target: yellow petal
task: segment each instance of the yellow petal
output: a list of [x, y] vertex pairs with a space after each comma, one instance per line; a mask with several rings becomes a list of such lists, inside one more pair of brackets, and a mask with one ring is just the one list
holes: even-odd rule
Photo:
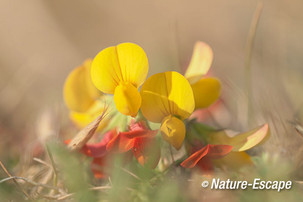
[[116, 46], [107, 48], [98, 53], [94, 60], [93, 59], [91, 74], [92, 80], [96, 87], [101, 91], [105, 93], [114, 94], [115, 88], [122, 82], [129, 82], [138, 88], [143, 83], [146, 78], [148, 71], [148, 60], [146, 55], [143, 49], [139, 46], [135, 44], [131, 43], [123, 43]]
[[196, 109], [201, 108], [205, 108], [209, 106], [213, 103], [219, 98], [221, 89], [221, 85], [219, 80], [215, 78], [202, 78], [197, 82], [191, 85], [194, 94], [195, 102], [195, 107]]
[[196, 82], [199, 80], [207, 73], [211, 66], [213, 58], [213, 52], [210, 46], [203, 42], [199, 41], [195, 43], [194, 49], [190, 63], [186, 71], [185, 76], [189, 81], [191, 84]]
[[222, 131], [215, 133], [209, 135], [209, 140], [211, 144], [225, 144], [233, 146], [233, 151], [244, 151], [250, 149], [255, 146], [264, 142], [269, 138], [270, 132], [268, 124], [265, 124], [252, 130], [235, 136], [234, 137], [230, 137], [223, 131]]
[[218, 167], [224, 168], [225, 167], [235, 170], [237, 170], [245, 166], [253, 165], [253, 163], [250, 156], [245, 152], [230, 152], [230, 153], [222, 158], [214, 160], [211, 161]]
[[[81, 129], [85, 127], [103, 113], [104, 109], [104, 103], [103, 103], [100, 101], [96, 101], [86, 112], [82, 113], [77, 112], [73, 111], [70, 112], [70, 117], [73, 122]], [[99, 125], [98, 129], [99, 131], [106, 127], [109, 122], [109, 118], [107, 115], [102, 122]]]
[[170, 115], [163, 119], [160, 129], [161, 131], [161, 133], [164, 139], [177, 149], [177, 150], [181, 148], [183, 142], [185, 137], [185, 133], [186, 131], [184, 123], [179, 119], [175, 117]]
[[90, 73], [92, 59], [87, 59], [83, 64], [83, 65], [76, 68], [69, 74], [65, 82], [64, 87], [64, 91], [63, 93], [65, 102], [69, 109], [75, 111], [80, 112], [84, 112], [90, 108], [98, 97], [100, 97], [100, 92], [96, 89], [91, 80]]
[[147, 79], [143, 85], [141, 89], [141, 93], [142, 101], [141, 109], [143, 114], [149, 121], [156, 122], [162, 122], [163, 118], [169, 115], [174, 115], [178, 117], [182, 120], [189, 117], [193, 111], [195, 106], [194, 102], [194, 98], [193, 94], [192, 89], [188, 81], [180, 74], [171, 70], [170, 72], [159, 73], [152, 76]]
[[137, 114], [141, 105], [141, 96], [137, 88], [132, 85], [131, 83], [127, 82], [126, 83], [122, 83], [115, 88], [114, 97], [115, 104], [118, 111], [123, 114], [125, 115], [129, 115], [133, 117], [135, 117]]
[[234, 151], [244, 151], [249, 149], [261, 143], [264, 143], [269, 137], [270, 133], [268, 124], [264, 124], [264, 125], [253, 130], [236, 136], [231, 139], [232, 140], [231, 142], [234, 146]]

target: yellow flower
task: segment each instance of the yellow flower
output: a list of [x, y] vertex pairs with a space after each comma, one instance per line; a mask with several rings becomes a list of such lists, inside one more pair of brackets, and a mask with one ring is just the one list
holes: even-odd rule
[[110, 94], [114, 94], [114, 100], [116, 107], [118, 111], [125, 115], [136, 116], [141, 105], [141, 98], [140, 94], [138, 90], [139, 86], [143, 83], [146, 78], [148, 71], [148, 60], [146, 55], [143, 49], [139, 46], [135, 44], [131, 43], [123, 43], [116, 46], [109, 47], [99, 52], [92, 62], [91, 77], [94, 84], [98, 89], [104, 93]]
[[[99, 98], [103, 95], [96, 89], [91, 80], [90, 74], [92, 59], [87, 59], [82, 65], [74, 69], [68, 76], [65, 82], [64, 87], [63, 94], [65, 102], [70, 111], [70, 118], [78, 127], [83, 128], [99, 116], [104, 111], [104, 106]], [[103, 128], [108, 121], [104, 121], [100, 124], [99, 129]]]
[[224, 144], [233, 146], [233, 149], [231, 153], [221, 159], [215, 160], [215, 164], [219, 166], [227, 166], [230, 168], [237, 169], [242, 167], [243, 165], [252, 164], [250, 157], [245, 151], [250, 149], [267, 141], [270, 136], [270, 132], [268, 124], [263, 125], [258, 127], [254, 129], [244, 133], [238, 134], [232, 137], [229, 136], [225, 131], [221, 131], [214, 133], [208, 135], [208, 142], [211, 144]]
[[183, 120], [189, 117], [193, 111], [195, 106], [193, 93], [190, 85], [188, 81], [180, 74], [171, 70], [170, 72], [159, 73], [152, 76], [147, 79], [143, 85], [141, 89], [142, 105], [141, 110], [145, 118], [152, 122], [161, 123], [161, 128], [160, 128], [163, 138], [171, 144], [177, 149], [181, 148], [183, 141], [185, 137], [185, 126]]
[[210, 46], [204, 42], [198, 41], [195, 45], [191, 61], [185, 73], [185, 76], [191, 84], [195, 100], [195, 108], [197, 109], [201, 108], [205, 108], [209, 106], [217, 100], [220, 94], [221, 86], [220, 82], [217, 78], [211, 77], [203, 78], [208, 72], [211, 66], [213, 58], [213, 52]]

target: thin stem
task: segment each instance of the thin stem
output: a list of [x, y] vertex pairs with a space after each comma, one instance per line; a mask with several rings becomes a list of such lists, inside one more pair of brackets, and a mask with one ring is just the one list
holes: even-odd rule
[[51, 168], [53, 167], [46, 162], [38, 158], [33, 158], [33, 160], [46, 166], [50, 168]]
[[250, 28], [246, 46], [245, 63], [245, 76], [246, 80], [247, 100], [247, 114], [248, 118], [247, 120], [249, 125], [252, 118], [253, 118], [252, 101], [252, 87], [251, 68], [251, 64], [252, 54], [256, 33], [257, 28], [260, 18], [263, 7], [263, 2], [258, 2], [257, 7], [255, 11], [254, 16], [252, 20]]
[[46, 146], [46, 150], [49, 157], [51, 161], [52, 168], [54, 173], [54, 186], [57, 186], [58, 176], [57, 171], [55, 167], [55, 163], [53, 158], [52, 153], [51, 153], [49, 148], [47, 144]]
[[31, 199], [30, 195], [27, 193], [17, 181], [8, 171], [0, 159], [0, 165], [6, 174], [11, 178], [12, 178], [12, 179], [18, 188], [20, 188], [20, 189], [23, 193], [28, 199]]
[[5, 178], [0, 181], [0, 183], [1, 183], [11, 180], [15, 180], [17, 179], [22, 180], [34, 186], [41, 187], [43, 187], [49, 189], [59, 190], [59, 188], [57, 187], [50, 186], [48, 185], [35, 182], [27, 178], [16, 176], [10, 176], [12, 177]]
[[142, 179], [138, 177], [138, 176], [126, 169], [121, 167], [121, 170], [127, 173], [136, 179], [142, 181]]
[[173, 163], [175, 163], [175, 160], [173, 154], [172, 147], [169, 143], [169, 148], [172, 160]]

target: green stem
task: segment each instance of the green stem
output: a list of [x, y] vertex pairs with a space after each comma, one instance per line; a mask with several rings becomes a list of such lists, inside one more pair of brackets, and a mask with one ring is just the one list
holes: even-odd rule
[[46, 146], [46, 150], [49, 157], [51, 161], [52, 167], [54, 174], [54, 181], [53, 183], [56, 188], [57, 185], [58, 177], [56, 168], [55, 167], [55, 163], [53, 158], [52, 153], [51, 153], [49, 148], [48, 145], [44, 145]]

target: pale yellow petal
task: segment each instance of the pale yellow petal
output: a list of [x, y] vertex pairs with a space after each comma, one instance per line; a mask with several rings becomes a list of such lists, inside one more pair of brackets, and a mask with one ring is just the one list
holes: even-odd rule
[[194, 94], [195, 102], [195, 108], [197, 109], [201, 108], [205, 108], [211, 105], [212, 104], [219, 98], [221, 90], [221, 85], [219, 80], [215, 78], [209, 78], [211, 77], [207, 78], [203, 78], [201, 79], [197, 82], [191, 85]]
[[86, 88], [90, 97], [94, 99], [94, 100], [99, 99], [102, 94], [95, 86], [92, 81], [91, 76], [91, 71], [92, 59], [89, 59], [85, 60], [83, 64], [85, 66], [86, 72], [85, 70], [86, 84]]
[[210, 133], [208, 137], [211, 144], [225, 144], [233, 146], [233, 151], [243, 151], [247, 150], [264, 142], [269, 138], [270, 134], [270, 132], [268, 124], [265, 124], [252, 130], [235, 136], [233, 137], [229, 137], [226, 133], [225, 131], [222, 131], [211, 134]]
[[69, 109], [75, 111], [80, 112], [84, 112], [90, 108], [91, 106], [95, 101], [101, 94], [95, 87], [92, 83], [90, 75], [91, 63], [92, 59], [89, 59], [85, 61], [83, 65], [76, 68], [69, 74], [65, 82], [64, 87], [64, 91], [63, 93], [65, 102]]
[[222, 158], [214, 160], [212, 160], [215, 166], [223, 168], [229, 168], [235, 170], [237, 170], [245, 166], [249, 166], [253, 165], [253, 163], [250, 156], [245, 152], [230, 152], [230, 153]]
[[243, 133], [236, 136], [231, 139], [230, 144], [234, 147], [233, 150], [236, 151], [244, 151], [249, 149], [261, 143], [263, 143], [269, 138], [270, 134], [270, 132], [268, 124], [265, 124], [261, 126], [256, 128], [255, 129], [248, 132]]
[[146, 55], [143, 49], [139, 46], [135, 44], [131, 43], [123, 43], [113, 47], [109, 47], [101, 51], [93, 60], [91, 74], [92, 80], [96, 87], [101, 91], [105, 93], [114, 94], [115, 88], [122, 82], [129, 82], [133, 84], [137, 88], [143, 83], [146, 78], [148, 71], [148, 60]]
[[[77, 112], [73, 111], [70, 112], [70, 116], [71, 120], [75, 123], [77, 127], [81, 128], [81, 129], [85, 127], [103, 113], [104, 109], [104, 103], [103, 103], [100, 101], [96, 101], [86, 112], [82, 113]], [[99, 124], [98, 130], [101, 130], [106, 127], [109, 122], [109, 118], [111, 117], [106, 116], [103, 121]]]
[[206, 75], [210, 68], [213, 60], [213, 52], [210, 46], [202, 41], [199, 41], [195, 43], [194, 49], [190, 63], [185, 73], [185, 77], [189, 80], [191, 84], [196, 82], [202, 78], [202, 76]]
[[141, 88], [141, 92], [142, 102], [141, 109], [144, 116], [149, 120], [153, 122], [162, 122], [163, 118], [169, 115], [174, 115], [178, 117], [182, 120], [189, 117], [193, 111], [195, 106], [194, 103], [194, 98], [193, 94], [192, 89], [189, 83], [182, 75], [178, 73], [173, 71], [168, 71], [170, 72], [159, 73], [152, 76], [148, 78]]

